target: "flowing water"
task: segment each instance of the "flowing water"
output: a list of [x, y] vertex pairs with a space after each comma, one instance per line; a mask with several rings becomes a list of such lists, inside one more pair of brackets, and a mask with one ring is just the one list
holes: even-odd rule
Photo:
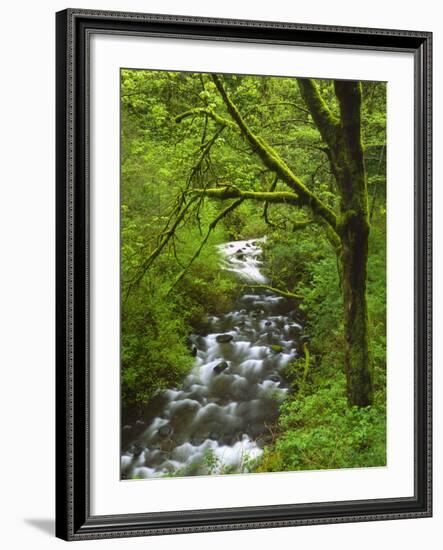
[[128, 445], [121, 458], [121, 471], [123, 479], [155, 477], [174, 474], [185, 475], [204, 475], [208, 473], [241, 472], [263, 452], [264, 445], [272, 441], [272, 426], [278, 418], [279, 406], [288, 390], [281, 370], [296, 357], [301, 328], [288, 301], [269, 290], [255, 289], [253, 285], [266, 284], [266, 279], [261, 272], [261, 239], [225, 243], [219, 246], [222, 258], [222, 268], [236, 273], [249, 290], [240, 296], [236, 305], [237, 309], [221, 316], [214, 316], [209, 319], [209, 329], [206, 335], [191, 335], [192, 351], [195, 356], [195, 365], [179, 389], [170, 389], [164, 392], [159, 412], [137, 439]]

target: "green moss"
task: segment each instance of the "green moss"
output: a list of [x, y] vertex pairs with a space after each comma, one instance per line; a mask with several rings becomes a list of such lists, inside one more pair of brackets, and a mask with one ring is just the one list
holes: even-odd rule
[[284, 348], [280, 345], [275, 344], [270, 346], [271, 350], [275, 353], [280, 353], [282, 352]]

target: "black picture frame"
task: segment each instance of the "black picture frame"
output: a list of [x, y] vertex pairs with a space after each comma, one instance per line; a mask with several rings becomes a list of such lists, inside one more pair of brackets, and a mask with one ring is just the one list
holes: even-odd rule
[[[56, 234], [56, 437], [56, 536], [66, 540], [72, 540], [259, 528], [428, 517], [432, 515], [431, 432], [431, 338], [432, 316], [431, 293], [431, 103], [432, 33], [411, 31], [327, 26], [272, 22], [217, 19], [193, 17], [70, 9], [56, 13]], [[195, 40], [202, 39], [376, 50], [413, 53], [415, 69], [415, 321], [415, 435], [415, 490], [414, 497], [286, 505], [266, 505], [238, 508], [94, 516], [90, 514], [89, 451], [89, 309], [89, 211], [88, 207], [89, 177], [88, 72], [89, 38], [94, 33], [184, 37]]]

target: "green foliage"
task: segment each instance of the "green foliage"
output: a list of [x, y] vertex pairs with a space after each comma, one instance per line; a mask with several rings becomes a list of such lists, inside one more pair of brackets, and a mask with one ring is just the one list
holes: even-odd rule
[[207, 448], [204, 453], [203, 457], [203, 461], [206, 467], [208, 474], [212, 474], [215, 473], [220, 465], [220, 461], [219, 460], [211, 448]]
[[380, 466], [386, 465], [385, 424], [386, 417], [384, 403], [378, 403], [374, 406], [365, 408], [349, 407], [344, 396], [345, 389], [344, 376], [335, 376], [311, 395], [286, 400], [282, 406], [279, 424], [280, 433], [274, 446], [266, 449], [257, 471], [277, 471]]
[[[292, 305], [303, 317], [303, 334], [309, 336], [309, 366], [302, 355], [285, 369], [292, 390], [282, 405], [274, 443], [266, 448], [262, 459], [243, 458], [242, 472], [375, 466], [385, 464], [386, 307], [386, 87], [384, 83], [363, 82], [362, 125], [371, 222], [367, 290], [374, 371], [375, 400], [372, 407], [358, 409], [347, 407], [343, 361], [343, 299], [336, 251], [325, 228], [307, 208], [244, 201], [214, 228], [198, 256], [190, 263], [212, 222], [228, 204], [202, 198], [183, 220], [154, 262], [145, 269], [144, 264], [168, 232], [179, 209], [178, 197], [188, 200], [190, 189], [233, 185], [243, 191], [288, 191], [245, 142], [238, 131], [220, 124], [214, 117], [191, 114], [196, 108], [230, 121], [226, 106], [209, 74], [121, 70], [121, 275], [122, 285], [121, 380], [123, 409], [143, 409], [160, 389], [178, 386], [194, 362], [187, 340], [190, 332], [204, 330], [206, 315], [228, 312], [239, 289], [232, 275], [220, 269], [216, 245], [228, 240], [267, 237], [264, 268], [272, 286], [303, 297]], [[224, 86], [252, 131], [272, 146], [305, 186], [333, 211], [340, 213], [340, 197], [320, 133], [302, 100], [295, 78], [232, 75], [223, 77]], [[222, 466], [210, 448], [201, 459], [181, 471], [167, 475], [196, 475], [231, 472]], [[327, 106], [336, 117], [339, 111], [332, 81], [321, 80], [317, 82]]]
[[127, 407], [138, 406], [147, 403], [157, 390], [176, 386], [187, 372], [192, 364], [192, 357], [186, 345], [186, 340], [189, 328], [184, 319], [179, 313], [179, 304], [159, 298], [159, 294], [151, 293], [144, 283], [140, 289], [146, 291], [142, 299], [138, 292], [130, 296], [124, 305], [122, 319], [122, 330], [121, 351], [122, 373], [121, 379], [122, 391], [122, 399]]
[[298, 288], [303, 297], [303, 301], [299, 308], [307, 315], [306, 329], [312, 334], [311, 346], [316, 350], [324, 350], [326, 341], [340, 339], [343, 331], [343, 300], [341, 292], [337, 261], [333, 252], [319, 258], [318, 249], [313, 260], [306, 263], [310, 272], [309, 281], [303, 281]]

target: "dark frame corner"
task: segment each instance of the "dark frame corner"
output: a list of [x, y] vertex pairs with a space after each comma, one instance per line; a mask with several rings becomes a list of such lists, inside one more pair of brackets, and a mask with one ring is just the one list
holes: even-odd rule
[[[282, 526], [428, 517], [432, 515], [431, 383], [432, 327], [432, 246], [431, 235], [432, 213], [431, 191], [432, 33], [425, 32], [202, 18], [192, 17], [70, 9], [56, 13], [56, 328], [56, 536], [68, 540], [275, 527]], [[89, 455], [88, 426], [89, 397], [88, 392], [88, 235], [87, 231], [88, 197], [88, 39], [93, 32], [127, 34], [172, 35], [194, 39], [249, 41], [335, 48], [372, 49], [413, 53], [415, 66], [415, 355], [416, 380], [415, 403], [416, 418], [415, 441], [415, 497], [359, 501], [223, 509], [107, 516], [91, 516], [89, 509], [88, 459]]]

